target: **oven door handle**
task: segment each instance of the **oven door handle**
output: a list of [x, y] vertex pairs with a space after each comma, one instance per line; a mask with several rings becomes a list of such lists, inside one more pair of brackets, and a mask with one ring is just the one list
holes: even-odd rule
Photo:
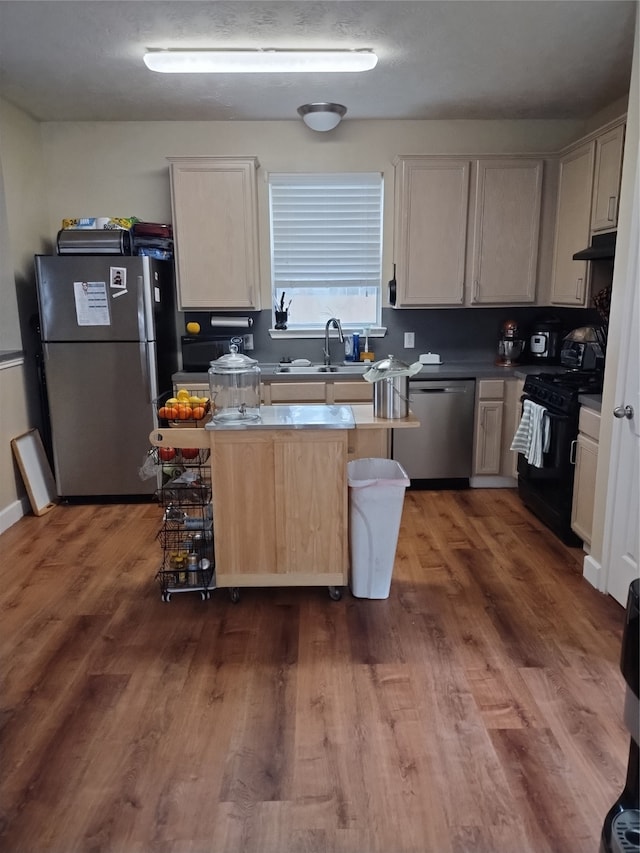
[[577, 448], [577, 439], [573, 439], [571, 443], [570, 450], [570, 455], [569, 459], [570, 463], [575, 466], [576, 462]]
[[[546, 407], [544, 407], [546, 413], [548, 417], [554, 420], [561, 421], [566, 421], [570, 419], [570, 415], [560, 414], [556, 413], [550, 410]], [[520, 399], [521, 403], [527, 400], [532, 399], [526, 395], [523, 395]]]
[[569, 415], [563, 415], [552, 412], [547, 409], [546, 412], [547, 416], [553, 420], [560, 421], [569, 421]]

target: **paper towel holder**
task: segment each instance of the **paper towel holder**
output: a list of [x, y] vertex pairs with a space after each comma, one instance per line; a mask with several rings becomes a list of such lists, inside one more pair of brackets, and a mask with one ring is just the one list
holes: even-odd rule
[[210, 326], [214, 328], [235, 328], [242, 329], [251, 328], [253, 324], [253, 318], [246, 316], [215, 315], [211, 313], [210, 318]]

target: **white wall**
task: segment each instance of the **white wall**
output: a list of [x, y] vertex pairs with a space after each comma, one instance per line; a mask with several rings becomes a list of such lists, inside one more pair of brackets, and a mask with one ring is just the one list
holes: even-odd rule
[[[530, 153], [541, 155], [559, 150], [584, 132], [584, 121], [350, 121], [345, 119], [336, 130], [326, 134], [312, 132], [301, 121], [257, 122], [48, 123], [42, 127], [46, 156], [51, 237], [55, 236], [63, 218], [79, 216], [133, 216], [152, 221], [170, 221], [170, 199], [167, 156], [258, 156], [262, 179], [270, 171], [382, 171], [385, 175], [385, 198], [383, 262], [383, 280], [392, 274], [393, 159], [399, 154]], [[266, 182], [259, 180], [262, 303], [269, 306], [268, 205]], [[551, 208], [542, 226], [553, 229]]]
[[35, 309], [35, 293], [33, 279], [33, 254], [44, 249], [44, 238], [49, 232], [45, 175], [39, 124], [14, 107], [0, 100], [0, 169], [3, 177], [4, 193], [1, 200], [6, 213], [6, 223], [0, 218], [0, 245], [3, 254], [0, 301], [0, 350], [27, 349], [24, 363], [11, 363], [0, 370], [0, 532], [20, 517], [28, 506], [25, 490], [12, 454], [10, 440], [39, 424], [39, 410], [35, 372], [28, 341], [28, 318]]
[[629, 96], [618, 223], [617, 252], [613, 282], [605, 377], [599, 438], [597, 474], [592, 538], [590, 554], [585, 560], [585, 574], [593, 584], [603, 591], [606, 587], [606, 572], [602, 572], [606, 534], [605, 526], [607, 502], [611, 497], [609, 491], [615, 484], [611, 482], [611, 458], [613, 439], [613, 410], [619, 402], [616, 398], [618, 387], [617, 379], [622, 367], [619, 363], [620, 351], [620, 334], [629, 327], [635, 335], [640, 334], [640, 319], [636, 316], [631, 322], [624, 316], [625, 306], [630, 304], [627, 292], [629, 288], [640, 286], [637, 280], [632, 280], [630, 273], [630, 255], [638, 234], [631, 235], [631, 227], [634, 184], [640, 181], [640, 15], [636, 20], [636, 33], [631, 84]]

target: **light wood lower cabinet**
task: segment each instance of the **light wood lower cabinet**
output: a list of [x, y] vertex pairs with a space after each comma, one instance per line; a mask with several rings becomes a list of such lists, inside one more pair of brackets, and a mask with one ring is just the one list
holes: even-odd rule
[[322, 403], [326, 403], [327, 391], [327, 383], [323, 381], [305, 381], [301, 382], [273, 382], [263, 384], [263, 397], [266, 404]]
[[368, 458], [390, 458], [390, 443], [391, 429], [380, 428], [382, 429], [355, 429], [349, 431], [348, 456], [348, 460]]
[[346, 473], [348, 430], [250, 430], [234, 432], [230, 430], [215, 433], [212, 440], [213, 502], [216, 531], [222, 531], [215, 539], [216, 585], [222, 587], [312, 585], [345, 586], [348, 582], [348, 514]]
[[600, 420], [600, 414], [593, 410], [582, 407], [579, 416], [579, 433], [576, 441], [574, 487], [573, 496], [571, 524], [572, 529], [583, 541], [588, 547], [591, 543], [598, 451]]
[[358, 381], [344, 381], [327, 383], [327, 403], [360, 403], [373, 401], [373, 384], [364, 380]]
[[505, 381], [503, 430], [501, 471], [503, 475], [517, 480], [518, 474], [517, 470], [518, 454], [510, 449], [512, 441], [520, 422], [522, 406], [521, 400], [524, 386], [524, 379], [518, 378], [511, 378]]
[[510, 376], [504, 379], [486, 379], [477, 381], [474, 437], [473, 476], [470, 483], [474, 487], [514, 487], [517, 482], [517, 454], [510, 450], [512, 440], [520, 421], [521, 411], [521, 398], [525, 379]]
[[500, 473], [501, 465], [502, 432], [503, 414], [504, 380], [492, 379], [488, 380], [479, 380], [477, 384], [473, 463], [473, 475], [496, 475]]

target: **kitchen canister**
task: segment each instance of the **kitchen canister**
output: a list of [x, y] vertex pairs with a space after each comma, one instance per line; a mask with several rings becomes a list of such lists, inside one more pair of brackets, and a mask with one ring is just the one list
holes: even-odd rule
[[409, 413], [409, 378], [423, 368], [419, 361], [410, 366], [391, 354], [385, 359], [377, 362], [365, 373], [363, 378], [373, 383], [373, 413], [375, 417], [390, 419], [397, 419], [406, 418]]
[[213, 422], [236, 423], [260, 419], [260, 371], [257, 361], [239, 352], [237, 345], [231, 344], [229, 353], [211, 362], [208, 373], [211, 396], [214, 407]]
[[374, 383], [374, 391], [373, 400], [374, 416], [389, 419], [407, 418], [409, 411], [409, 379], [407, 375], [396, 376], [383, 378]]

